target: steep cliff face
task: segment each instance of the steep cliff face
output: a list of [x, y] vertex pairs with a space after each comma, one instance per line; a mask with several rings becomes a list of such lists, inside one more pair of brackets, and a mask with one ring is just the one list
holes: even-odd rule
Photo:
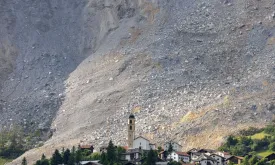
[[47, 0], [42, 2], [29, 0], [19, 1], [7, 1], [5, 0], [0, 2], [1, 21], [0, 40], [0, 63], [1, 65], [0, 72], [2, 88], [1, 97], [1, 126], [8, 126], [12, 124], [24, 124], [27, 128], [49, 130], [52, 120], [55, 116], [56, 111], [58, 110], [64, 96], [64, 82], [68, 76], [85, 57], [94, 51], [109, 29], [113, 28], [113, 25], [106, 25], [104, 30], [100, 25], [100, 19], [90, 11], [84, 10], [88, 3], [87, 1], [55, 1]]
[[25, 122], [27, 126], [43, 128], [50, 125], [54, 132], [53, 137], [40, 148], [29, 151], [25, 155], [31, 160], [38, 157], [43, 153], [50, 155], [54, 148], [76, 145], [81, 141], [94, 143], [98, 146], [106, 143], [112, 138], [116, 144], [124, 145], [126, 141], [126, 121], [130, 112], [134, 112], [137, 119], [137, 134], [142, 134], [155, 142], [160, 143], [171, 138], [176, 138], [186, 149], [197, 146], [214, 148], [220, 144], [225, 136], [238, 130], [250, 126], [261, 126], [271, 121], [274, 111], [274, 60], [275, 56], [274, 45], [275, 22], [273, 13], [275, 6], [271, 0], [254, 1], [236, 0], [198, 0], [194, 1], [164, 0], [140, 0], [136, 1], [126, 0], [49, 1], [38, 2], [25, 0], [21, 2], [13, 1], [2, 1], [1, 11], [7, 15], [5, 25], [13, 28], [5, 27], [0, 33], [6, 34], [0, 39], [4, 41], [0, 48], [0, 57], [5, 61], [9, 61], [0, 74], [4, 77], [2, 93], [2, 109], [1, 124], [7, 125], [14, 122]]

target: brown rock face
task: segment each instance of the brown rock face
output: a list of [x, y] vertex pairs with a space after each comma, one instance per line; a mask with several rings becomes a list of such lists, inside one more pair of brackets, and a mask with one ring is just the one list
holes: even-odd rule
[[[159, 144], [171, 138], [178, 140], [185, 150], [191, 147], [203, 147], [216, 148], [227, 135], [249, 126], [261, 127], [271, 121], [274, 113], [274, 106], [275, 58], [274, 49], [275, 21], [273, 17], [274, 3], [268, 0], [257, 1], [233, 0], [222, 1], [218, 0], [147, 0], [117, 0], [95, 0], [79, 1], [67, 0], [35, 2], [30, 0], [16, 1], [0, 1], [1, 24], [0, 29], [0, 74], [2, 83], [0, 124], [6, 126], [16, 123], [23, 124], [30, 129], [41, 129], [54, 130], [53, 136], [42, 147], [29, 151], [24, 155], [31, 161], [40, 157], [42, 153], [50, 155], [54, 148], [69, 147], [77, 144], [81, 141], [94, 143], [96, 148], [112, 139], [117, 145], [125, 145], [127, 141], [127, 119], [131, 111], [136, 116], [136, 135], [140, 134]], [[19, 162], [20, 158], [12, 163]]]

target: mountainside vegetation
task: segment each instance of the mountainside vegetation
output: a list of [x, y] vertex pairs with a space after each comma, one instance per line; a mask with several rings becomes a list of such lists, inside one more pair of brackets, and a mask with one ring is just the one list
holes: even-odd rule
[[0, 165], [6, 165], [4, 164], [8, 163], [12, 161], [12, 159], [9, 159], [1, 158], [0, 156]]
[[26, 151], [43, 144], [39, 143], [37, 143], [40, 139], [40, 131], [35, 131], [31, 133], [25, 130], [18, 126], [14, 126], [13, 128], [9, 129], [3, 129], [0, 133], [0, 157], [2, 162], [8, 161], [16, 158], [20, 156]]
[[[233, 155], [239, 156], [243, 156], [244, 158], [242, 165], [268, 165], [266, 157], [271, 154], [275, 152], [275, 124], [271, 124], [261, 129], [254, 128], [252, 127], [246, 130], [244, 130], [240, 131], [239, 135], [233, 136], [232, 135], [228, 137], [226, 143], [219, 147], [219, 150], [228, 152]], [[271, 160], [270, 164], [275, 164], [275, 160]]]

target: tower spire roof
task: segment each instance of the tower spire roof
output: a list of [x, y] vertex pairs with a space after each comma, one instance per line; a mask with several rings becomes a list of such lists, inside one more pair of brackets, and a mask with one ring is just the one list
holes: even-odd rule
[[135, 116], [131, 113], [129, 117], [130, 118], [136, 119], [135, 118]]

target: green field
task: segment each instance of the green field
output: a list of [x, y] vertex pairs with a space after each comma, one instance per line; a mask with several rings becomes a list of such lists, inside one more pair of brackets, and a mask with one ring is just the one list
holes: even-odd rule
[[252, 140], [253, 139], [257, 139], [261, 140], [262, 139], [266, 136], [269, 136], [269, 134], [266, 134], [264, 131], [259, 133], [252, 135], [254, 136], [250, 136]]
[[0, 165], [4, 165], [4, 164], [12, 161], [12, 160], [0, 158]]
[[[258, 133], [251, 136], [250, 136], [252, 140], [256, 139], [260, 140], [266, 137], [266, 136], [270, 136], [270, 135], [266, 133], [264, 131], [259, 133]], [[269, 150], [263, 150], [265, 151], [260, 151], [256, 152], [256, 154], [262, 157], [265, 157], [274, 152]]]
[[265, 157], [272, 153], [274, 153], [274, 151], [264, 150], [266, 151], [260, 151], [256, 153], [258, 155], [262, 157]]

